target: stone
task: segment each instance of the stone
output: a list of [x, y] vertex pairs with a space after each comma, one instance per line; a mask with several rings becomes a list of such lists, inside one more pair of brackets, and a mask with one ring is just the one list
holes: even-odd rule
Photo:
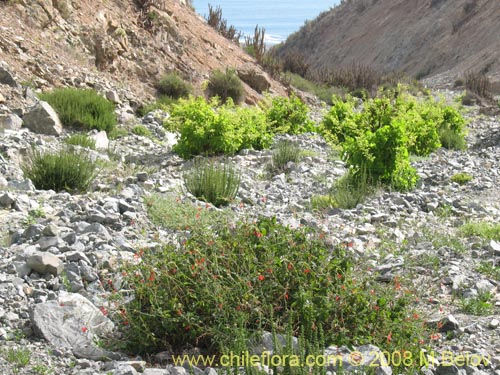
[[44, 251], [52, 247], [57, 247], [59, 244], [59, 239], [58, 237], [50, 236], [44, 236], [46, 237], [42, 237], [36, 242], [39, 246], [41, 251]]
[[0, 93], [0, 104], [2, 104], [6, 102], [6, 100], [4, 96]]
[[26, 191], [35, 191], [36, 189], [31, 180], [27, 179], [23, 180], [12, 180], [8, 182], [8, 188], [15, 190]]
[[13, 194], [9, 193], [4, 193], [4, 194], [0, 196], [0, 206], [4, 207], [5, 208], [11, 208], [14, 203], [16, 202], [16, 198]]
[[500, 243], [496, 241], [492, 240], [491, 240], [489, 244], [489, 249], [496, 255], [500, 255]]
[[4, 67], [0, 66], [0, 84], [8, 85], [8, 86], [16, 88], [18, 87], [18, 85], [12, 74]]
[[480, 294], [493, 292], [492, 291], [496, 288], [495, 287], [492, 283], [487, 280], [480, 280], [475, 285], [477, 290]]
[[43, 236], [54, 237], [58, 236], [59, 232], [59, 229], [55, 224], [51, 223], [44, 228], [42, 234], [45, 235]]
[[55, 110], [46, 102], [41, 101], [33, 107], [23, 118], [23, 125], [33, 132], [39, 134], [59, 136], [63, 130], [61, 122]]
[[444, 365], [439, 365], [436, 367], [435, 374], [438, 375], [458, 375], [461, 373], [460, 372], [457, 366], [448, 364], [442, 364]]
[[252, 64], [247, 63], [243, 65], [237, 69], [237, 73], [240, 79], [244, 82], [248, 84], [251, 88], [260, 93], [268, 90], [271, 86], [271, 81], [268, 75], [264, 71], [257, 67]]
[[131, 365], [125, 364], [121, 364], [120, 362], [115, 368], [115, 369], [112, 374], [115, 375], [137, 375], [138, 373]]
[[12, 130], [16, 131], [22, 128], [23, 121], [20, 117], [15, 114], [0, 114], [0, 132], [2, 132], [5, 130]]
[[45, 302], [33, 306], [30, 312], [30, 319], [33, 325], [34, 333], [39, 337], [44, 339], [53, 346], [62, 349], [70, 349], [75, 357], [93, 360], [114, 359], [120, 359], [120, 355], [95, 346], [92, 340], [93, 336], [103, 337], [110, 334], [114, 328], [114, 324], [96, 307], [87, 299], [79, 294], [61, 292], [58, 299]]
[[459, 323], [454, 316], [451, 314], [441, 320], [439, 326], [441, 326], [439, 329], [440, 332], [445, 332], [458, 330], [460, 328], [460, 324]]
[[146, 369], [143, 373], [143, 375], [169, 375], [169, 372], [166, 370], [161, 369], [157, 369], [149, 368], [150, 369]]
[[148, 180], [148, 173], [146, 172], [138, 172], [136, 175], [138, 181], [140, 182], [144, 182]]
[[108, 139], [106, 131], [102, 131], [98, 132], [94, 131], [89, 134], [90, 138], [95, 141], [95, 146], [97, 150], [107, 150], [109, 147], [109, 139]]
[[41, 274], [49, 273], [57, 276], [63, 271], [64, 267], [63, 262], [59, 258], [54, 255], [50, 253], [37, 253], [27, 258], [26, 264], [33, 270]]
[[121, 102], [121, 101], [117, 92], [112, 90], [105, 92], [105, 94], [107, 99], [116, 104], [120, 104]]
[[500, 322], [499, 319], [495, 319], [491, 320], [488, 326], [491, 329], [496, 329], [500, 326]]

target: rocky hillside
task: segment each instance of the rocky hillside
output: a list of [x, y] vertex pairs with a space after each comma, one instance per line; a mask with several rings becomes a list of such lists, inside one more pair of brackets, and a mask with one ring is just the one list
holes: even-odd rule
[[[176, 71], [198, 88], [212, 70], [231, 67], [261, 72], [254, 60], [233, 43], [216, 33], [184, 0], [108, 1], [87, 0], [83, 1], [60, 0], [55, 1], [37, 0], [33, 1], [0, 1], [0, 59], [5, 61], [20, 83], [41, 89], [62, 85], [94, 87], [101, 91], [106, 88], [125, 89], [124, 95], [142, 102], [154, 93], [153, 86], [165, 72]], [[260, 95], [247, 85], [247, 102], [254, 102]], [[282, 87], [270, 80], [271, 91], [283, 92]]]
[[354, 61], [369, 65], [383, 72], [402, 71], [419, 78], [449, 71], [453, 78], [470, 69], [482, 69], [496, 81], [500, 81], [500, 40], [496, 32], [500, 27], [500, 9], [496, 0], [419, 0], [415, 1], [395, 0], [346, 0], [340, 5], [323, 13], [315, 20], [307, 23], [281, 46], [280, 54], [290, 51], [299, 51], [304, 55], [311, 66], [317, 68], [350, 64]]

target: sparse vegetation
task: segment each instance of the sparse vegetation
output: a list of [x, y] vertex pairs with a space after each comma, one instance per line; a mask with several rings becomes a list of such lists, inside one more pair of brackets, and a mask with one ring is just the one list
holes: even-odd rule
[[259, 62], [262, 62], [266, 52], [265, 37], [265, 28], [260, 28], [256, 24], [253, 37], [247, 36], [245, 38], [245, 50]]
[[471, 181], [472, 181], [473, 177], [470, 174], [462, 172], [454, 175], [450, 178], [450, 181], [455, 182], [461, 185], [464, 185]]
[[37, 189], [44, 190], [67, 191], [71, 193], [78, 192], [86, 192], [89, 187], [97, 175], [97, 164], [89, 155], [84, 152], [71, 150], [64, 148], [55, 152], [42, 152], [33, 148], [22, 168], [25, 176], [31, 180]]
[[487, 240], [491, 240], [500, 241], [500, 224], [488, 222], [477, 222], [475, 223], [468, 223], [462, 226], [460, 230], [463, 235], [469, 237], [473, 236], [477, 236]]
[[137, 125], [132, 128], [132, 133], [139, 136], [147, 137], [151, 137], [152, 135], [151, 131], [146, 127], [143, 125]]
[[210, 98], [218, 96], [224, 104], [230, 97], [234, 103], [239, 103], [243, 99], [244, 93], [243, 85], [241, 81], [234, 70], [228, 69], [225, 73], [218, 70], [212, 72], [209, 78], [207, 88], [207, 93]]
[[222, 17], [222, 10], [220, 6], [214, 8], [209, 3], [208, 7], [209, 13], [206, 17], [207, 22], [209, 26], [213, 28], [226, 38], [238, 44], [241, 37], [241, 32], [236, 29], [233, 25], [227, 26], [227, 20]]
[[103, 130], [110, 134], [116, 124], [116, 117], [114, 111], [114, 104], [102, 97], [93, 90], [83, 90], [71, 88], [56, 89], [51, 92], [47, 92], [39, 95], [41, 100], [48, 102], [55, 110], [58, 114], [63, 125], [78, 128]]
[[481, 293], [474, 297], [466, 298], [461, 299], [461, 308], [464, 313], [470, 314], [478, 316], [485, 315], [490, 315], [495, 310], [491, 301], [492, 297], [490, 293], [486, 292], [485, 293]]
[[239, 189], [240, 181], [240, 173], [229, 161], [219, 162], [212, 160], [206, 160], [201, 158], [193, 159], [193, 167], [183, 175], [184, 185], [187, 191], [197, 198], [207, 202], [211, 203], [217, 207], [229, 204], [234, 200]]
[[94, 150], [95, 150], [96, 146], [96, 144], [95, 140], [90, 137], [86, 134], [76, 133], [78, 134], [74, 134], [65, 140], [65, 143], [69, 145], [76, 145]]
[[18, 373], [30, 363], [31, 357], [31, 351], [27, 348], [23, 348], [17, 349], [13, 348], [9, 348], [2, 351], [2, 356], [6, 361], [14, 366], [13, 371], [16, 373]]

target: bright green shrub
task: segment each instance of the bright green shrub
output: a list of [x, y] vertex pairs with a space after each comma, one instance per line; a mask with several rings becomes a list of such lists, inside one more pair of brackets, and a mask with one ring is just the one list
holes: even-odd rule
[[292, 95], [290, 98], [284, 97], [278, 97], [272, 98], [270, 106], [266, 110], [266, 114], [270, 128], [273, 133], [281, 133], [296, 134], [315, 131], [314, 123], [308, 116], [309, 109], [306, 104], [301, 101], [297, 96]]
[[463, 172], [455, 174], [449, 179], [453, 182], [455, 182], [459, 184], [460, 185], [464, 185], [473, 180], [473, 176], [470, 175], [470, 174]]
[[208, 160], [199, 159], [195, 159], [193, 166], [189, 171], [185, 173], [183, 177], [184, 181], [184, 185], [187, 191], [197, 198], [211, 203], [217, 207], [229, 204], [230, 202], [234, 201], [240, 185], [240, 173], [227, 161], [223, 163]]
[[76, 151], [69, 149], [62, 149], [57, 152], [49, 152], [43, 153], [33, 148], [22, 168], [25, 176], [31, 180], [37, 189], [43, 190], [66, 191], [71, 193], [76, 192], [86, 192], [89, 187], [97, 175], [97, 163], [84, 151]]
[[218, 70], [212, 72], [208, 80], [207, 91], [209, 98], [218, 97], [224, 104], [230, 97], [234, 103], [238, 103], [242, 101], [244, 94], [244, 86], [234, 70], [228, 69], [225, 73]]
[[185, 81], [175, 73], [169, 73], [160, 80], [156, 86], [158, 93], [162, 96], [166, 96], [175, 99], [186, 97], [191, 93], [192, 89], [191, 85]]
[[212, 225], [209, 230], [199, 227], [193, 228], [185, 242], [178, 248], [166, 246], [162, 249], [142, 252], [141, 262], [134, 262], [123, 269], [123, 289], [133, 291], [134, 298], [120, 307], [120, 314], [116, 314], [125, 336], [123, 341], [133, 353], [156, 353], [172, 347], [181, 349], [194, 346], [210, 353], [227, 353], [235, 348], [235, 341], [242, 335], [246, 344], [263, 329], [279, 333], [299, 332], [313, 329], [320, 332], [322, 349], [329, 345], [354, 345], [373, 344], [390, 351], [403, 348], [418, 353], [421, 348], [419, 341], [428, 337], [421, 320], [410, 308], [416, 297], [408, 290], [403, 291], [398, 279], [388, 284], [376, 283], [367, 275], [365, 263], [362, 269], [354, 268], [353, 258], [341, 246], [332, 249], [321, 235], [305, 228], [293, 230], [277, 224], [275, 219], [260, 219], [254, 223], [241, 222], [229, 225]]
[[230, 99], [224, 105], [219, 105], [218, 98], [213, 98], [209, 103], [202, 97], [197, 98], [181, 99], [179, 103], [173, 106], [168, 126], [180, 132], [180, 138], [174, 149], [182, 158], [190, 158], [196, 155], [209, 155], [226, 154], [231, 155], [244, 148], [252, 147], [258, 149], [268, 147], [271, 141], [271, 137], [268, 132], [264, 113], [257, 109], [247, 109], [236, 107]]
[[358, 116], [355, 111], [356, 101], [351, 96], [347, 96], [345, 101], [342, 98], [337, 96], [332, 96], [332, 105], [328, 113], [324, 117], [322, 122], [320, 125], [320, 130], [327, 141], [335, 144], [344, 142], [349, 137], [353, 137], [357, 136], [359, 131], [360, 131], [358, 123]]
[[113, 130], [116, 124], [115, 107], [113, 103], [100, 96], [95, 90], [85, 90], [70, 88], [62, 88], [45, 93], [39, 95], [40, 99], [49, 103], [55, 110], [64, 126], [79, 128], [103, 130], [108, 133]]

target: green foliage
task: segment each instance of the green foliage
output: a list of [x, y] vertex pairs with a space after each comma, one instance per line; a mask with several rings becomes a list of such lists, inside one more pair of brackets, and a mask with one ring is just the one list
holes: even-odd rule
[[15, 348], [8, 348], [2, 352], [2, 355], [6, 361], [14, 366], [13, 370], [17, 373], [23, 368], [27, 366], [30, 362], [31, 358], [31, 351], [27, 348], [13, 349]]
[[152, 135], [151, 131], [146, 127], [142, 125], [137, 125], [133, 127], [132, 132], [133, 134], [146, 137], [151, 137]]
[[272, 137], [268, 132], [266, 117], [262, 110], [236, 107], [230, 99], [224, 105], [219, 105], [219, 101], [215, 98], [208, 102], [200, 97], [198, 98], [181, 99], [178, 104], [173, 106], [167, 126], [180, 132], [180, 138], [174, 149], [182, 158], [190, 158], [199, 155], [233, 154], [244, 148], [250, 148], [261, 149], [269, 146]]
[[37, 189], [44, 190], [67, 191], [71, 193], [76, 192], [86, 192], [89, 187], [97, 175], [97, 164], [86, 152], [67, 149], [62, 149], [56, 152], [47, 152], [43, 153], [33, 148], [22, 168], [25, 176], [31, 180]]
[[418, 340], [427, 338], [420, 318], [412, 312], [411, 305], [415, 298], [411, 291], [402, 289], [400, 279], [388, 284], [378, 284], [354, 266], [353, 260], [344, 247], [330, 248], [323, 236], [306, 229], [292, 230], [276, 223], [276, 219], [261, 219], [253, 223], [242, 222], [230, 225], [222, 225], [205, 230], [201, 227], [193, 228], [188, 239], [178, 248], [167, 246], [160, 250], [143, 251], [141, 261], [131, 263], [123, 269], [124, 289], [134, 289], [134, 298], [120, 307], [121, 312], [116, 316], [121, 320], [127, 348], [136, 353], [155, 353], [170, 347], [181, 348], [192, 346], [215, 353], [227, 352], [235, 348], [235, 342], [239, 343], [237, 351], [262, 329], [283, 334], [309, 335], [317, 330], [321, 337], [307, 341], [323, 342], [327, 345], [355, 345], [372, 344], [388, 350], [404, 348], [418, 352], [421, 347]]
[[196, 227], [207, 228], [213, 224], [223, 222], [225, 215], [219, 211], [210, 210], [210, 205], [203, 207], [196, 207], [190, 201], [186, 202], [172, 197], [157, 195], [153, 195], [144, 199], [147, 209], [148, 216], [155, 225], [165, 229], [178, 230], [189, 230]]
[[[426, 156], [441, 146], [440, 136], [446, 133], [463, 140], [465, 121], [457, 110], [432, 99], [418, 100], [404, 93], [400, 87], [396, 90], [387, 92], [379, 97], [365, 101], [361, 110], [356, 109], [356, 100], [349, 96], [344, 100], [337, 98], [332, 99], [332, 106], [319, 127], [327, 141], [342, 144], [344, 155], [348, 165], [354, 168], [354, 173], [364, 165], [375, 181], [379, 180], [398, 190], [411, 190], [418, 179], [415, 170], [410, 166], [409, 155]], [[455, 145], [445, 141], [445, 145], [451, 147]]]
[[470, 174], [461, 172], [463, 173], [458, 173], [452, 176], [450, 179], [453, 182], [455, 182], [461, 185], [464, 185], [471, 181], [472, 181], [473, 177]]
[[330, 105], [332, 104], [332, 97], [339, 94], [340, 90], [337, 88], [330, 86], [319, 84], [312, 81], [308, 80], [297, 74], [291, 73], [289, 75], [290, 83], [292, 86], [302, 91], [308, 92], [313, 94], [323, 101]]
[[464, 225], [460, 228], [460, 232], [467, 237], [476, 236], [480, 237], [484, 239], [491, 240], [500, 241], [500, 224], [496, 223], [484, 222], [479, 222], [475, 223], [468, 223]]
[[277, 143], [273, 151], [271, 163], [268, 167], [270, 173], [274, 175], [282, 173], [286, 171], [286, 167], [287, 163], [292, 162], [296, 163], [300, 160], [301, 154], [301, 149], [296, 143], [289, 141], [284, 140]]
[[500, 265], [495, 265], [494, 262], [490, 261], [483, 261], [477, 266], [476, 270], [480, 273], [486, 276], [491, 278], [498, 283], [499, 281], [500, 283]]
[[139, 117], [142, 117], [146, 115], [150, 112], [157, 110], [161, 110], [167, 112], [169, 111], [172, 105], [178, 102], [178, 100], [168, 96], [161, 96], [153, 102], [141, 105], [136, 112]]
[[240, 173], [227, 161], [223, 163], [198, 158], [193, 160], [193, 167], [183, 175], [184, 185], [187, 191], [197, 198], [213, 204], [218, 207], [229, 203], [234, 200], [238, 191], [240, 183]]
[[39, 95], [41, 100], [48, 102], [55, 110], [59, 116], [61, 121], [65, 126], [78, 128], [104, 130], [108, 133], [113, 130], [116, 124], [115, 107], [113, 103], [102, 97], [93, 90], [83, 90], [71, 88], [62, 88], [45, 93]]
[[108, 133], [108, 138], [111, 140], [113, 140], [124, 137], [128, 135], [128, 131], [126, 129], [119, 127], [115, 127], [112, 131]]
[[65, 140], [64, 142], [69, 145], [76, 145], [94, 150], [95, 150], [96, 144], [95, 140], [85, 134], [77, 133], [78, 134], [74, 134]]
[[491, 302], [492, 297], [491, 294], [486, 292], [487, 293], [481, 293], [474, 297], [469, 298], [465, 298], [461, 300], [461, 308], [464, 313], [470, 314], [478, 316], [485, 315], [489, 315], [493, 313], [494, 309], [493, 305]]
[[350, 209], [355, 208], [358, 204], [363, 203], [367, 196], [373, 192], [373, 187], [375, 184], [366, 169], [367, 168], [362, 167], [358, 174], [353, 174], [351, 170], [345, 175], [334, 183], [330, 190], [330, 200], [333, 207], [345, 209]]
[[315, 131], [314, 122], [308, 117], [309, 109], [306, 104], [301, 101], [297, 96], [293, 95], [289, 98], [283, 97], [276, 97], [271, 99], [271, 103], [266, 110], [266, 115], [272, 132], [277, 133], [299, 134], [302, 133]]
[[163, 77], [158, 83], [156, 87], [159, 95], [169, 97], [175, 99], [186, 97], [191, 93], [192, 89], [191, 85], [185, 81], [175, 73], [169, 73]]
[[216, 70], [212, 72], [208, 80], [207, 93], [210, 98], [217, 96], [224, 104], [230, 97], [234, 103], [238, 103], [242, 101], [244, 94], [244, 86], [234, 70], [227, 69], [225, 73], [219, 70]]

